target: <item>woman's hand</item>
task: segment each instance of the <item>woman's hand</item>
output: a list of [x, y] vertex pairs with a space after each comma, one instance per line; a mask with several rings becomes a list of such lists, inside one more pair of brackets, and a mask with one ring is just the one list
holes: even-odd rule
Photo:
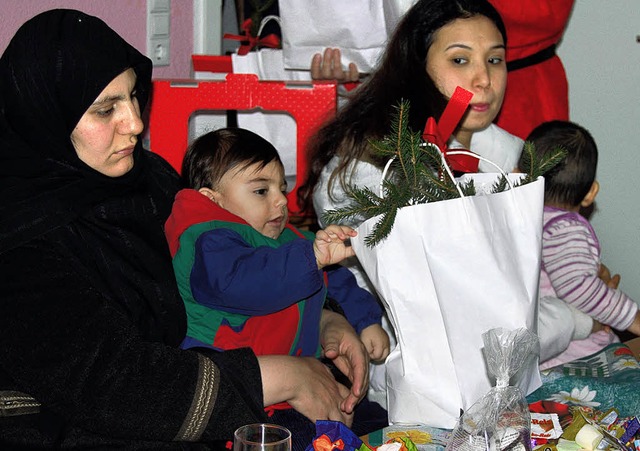
[[360, 79], [358, 69], [355, 63], [349, 63], [348, 70], [343, 72], [342, 66], [340, 49], [335, 48], [326, 48], [323, 54], [318, 53], [313, 56], [311, 64], [311, 76], [313, 80], [336, 80], [341, 83], [352, 82], [356, 82]]
[[325, 357], [331, 359], [335, 365], [351, 382], [352, 386], [350, 392], [341, 404], [341, 409], [345, 412], [351, 414], [356, 405], [366, 394], [368, 388], [369, 366], [368, 354], [364, 345], [353, 328], [342, 315], [324, 309], [321, 321], [320, 340]]
[[336, 381], [328, 367], [314, 357], [270, 356], [258, 356], [262, 377], [265, 406], [280, 402], [286, 401], [294, 408], [312, 421], [323, 420], [341, 421], [350, 427], [354, 418], [352, 412], [346, 412], [341, 408], [341, 404], [349, 395], [349, 389]]

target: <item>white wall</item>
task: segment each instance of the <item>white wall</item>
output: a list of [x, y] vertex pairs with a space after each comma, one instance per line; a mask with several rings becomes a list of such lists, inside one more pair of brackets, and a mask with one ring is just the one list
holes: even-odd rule
[[571, 119], [590, 130], [599, 147], [598, 179], [602, 188], [596, 200], [596, 210], [591, 219], [602, 246], [602, 260], [612, 271], [622, 275], [621, 289], [640, 303], [640, 75], [640, 43], [636, 42], [636, 36], [640, 34], [640, 9], [638, 0], [577, 0], [563, 40], [558, 51], [565, 65], [569, 81]]
[[[0, 0], [0, 12], [2, 16], [0, 24], [0, 54], [2, 53], [17, 30], [24, 22], [40, 12], [55, 8], [66, 8], [77, 9], [100, 18], [110, 26], [134, 47], [146, 55], [146, 0]], [[189, 78], [191, 70], [191, 55], [193, 51], [193, 0], [174, 0], [171, 4], [171, 19], [170, 66], [157, 66], [153, 71], [154, 78]]]

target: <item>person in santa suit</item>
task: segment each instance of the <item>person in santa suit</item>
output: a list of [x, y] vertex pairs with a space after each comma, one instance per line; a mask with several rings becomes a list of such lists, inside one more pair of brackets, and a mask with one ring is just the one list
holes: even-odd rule
[[[507, 50], [506, 54], [508, 75], [506, 91], [501, 111], [496, 120], [497, 125], [512, 134], [524, 139], [537, 126], [548, 120], [569, 120], [568, 82], [562, 62], [556, 53], [556, 47], [563, 34], [574, 4], [574, 0], [489, 0], [501, 15], [507, 31]], [[315, 55], [311, 65], [312, 79], [336, 79], [343, 82], [352, 82], [358, 80], [358, 72], [353, 63], [346, 65], [340, 64], [340, 50], [335, 48], [327, 48], [324, 53]]]
[[496, 125], [523, 139], [537, 126], [544, 122], [552, 120], [569, 120], [568, 82], [562, 62], [555, 52], [558, 43], [562, 37], [575, 0], [520, 0], [516, 2], [509, 0], [489, 0], [502, 16], [507, 32], [507, 58], [508, 80], [503, 104]]

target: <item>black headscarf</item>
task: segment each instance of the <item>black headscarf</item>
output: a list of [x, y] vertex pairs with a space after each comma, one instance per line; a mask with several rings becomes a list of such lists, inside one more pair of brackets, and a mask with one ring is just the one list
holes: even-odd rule
[[133, 68], [138, 76], [136, 89], [141, 110], [147, 102], [151, 78], [151, 61], [126, 42], [101, 20], [77, 11], [60, 9], [42, 13], [25, 23], [17, 32], [0, 59], [0, 253], [73, 219], [82, 209], [109, 195], [128, 189], [143, 173], [140, 142], [136, 147], [134, 169], [122, 177], [110, 178], [90, 168], [79, 159], [69, 137], [81, 117], [106, 86], [126, 69]]
[[87, 276], [105, 296], [120, 304], [144, 330], [150, 331], [151, 335], [169, 333], [174, 343], [182, 331], [160, 332], [159, 323], [181, 308], [162, 226], [169, 213], [178, 181], [177, 174], [160, 158], [143, 149], [139, 139], [134, 152], [133, 170], [120, 177], [107, 177], [79, 160], [70, 138], [71, 134], [81, 117], [109, 83], [127, 69], [133, 68], [137, 76], [136, 91], [141, 110], [146, 106], [151, 85], [151, 61], [126, 42], [101, 20], [78, 11], [59, 9], [39, 14], [24, 24], [17, 32], [0, 59], [0, 255], [41, 237], [73, 252], [69, 266], [92, 269]]

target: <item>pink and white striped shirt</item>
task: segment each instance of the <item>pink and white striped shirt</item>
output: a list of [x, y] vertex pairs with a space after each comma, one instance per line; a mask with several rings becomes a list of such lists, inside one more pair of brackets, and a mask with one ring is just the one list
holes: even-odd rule
[[619, 330], [626, 330], [633, 322], [639, 306], [622, 291], [608, 287], [598, 276], [600, 265], [600, 245], [594, 230], [588, 221], [578, 213], [551, 207], [545, 206], [542, 239], [542, 261], [540, 289], [540, 296], [554, 295], [602, 323]]

